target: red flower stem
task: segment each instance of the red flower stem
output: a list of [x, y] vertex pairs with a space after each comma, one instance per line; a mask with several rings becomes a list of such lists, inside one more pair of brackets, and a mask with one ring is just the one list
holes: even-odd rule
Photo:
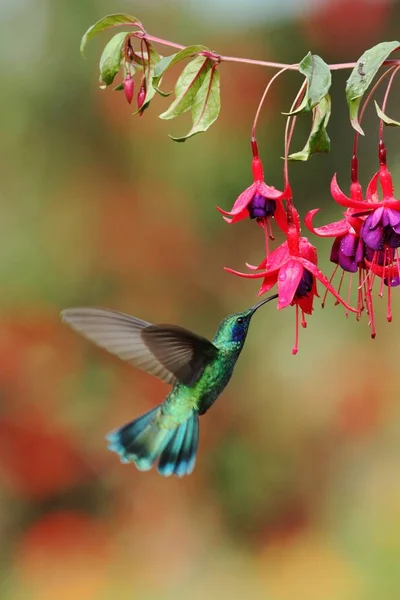
[[[382, 82], [397, 66], [392, 66], [384, 72], [374, 85], [368, 94], [367, 98], [364, 102], [360, 112], [359, 121], [360, 125], [363, 118], [366, 109], [372, 97], [379, 86]], [[358, 142], [359, 136], [359, 132], [355, 132], [353, 148], [353, 156], [357, 155]]]
[[[289, 185], [288, 168], [288, 162], [289, 150], [294, 131], [295, 124], [297, 119], [296, 115], [292, 116], [288, 116], [286, 123], [284, 141], [285, 139], [284, 158], [284, 185], [285, 187]], [[291, 112], [297, 108], [301, 102], [304, 96], [306, 90], [307, 84], [307, 80], [304, 81], [297, 95], [293, 102], [289, 112]], [[291, 126], [289, 131], [289, 123]]]
[[[394, 78], [397, 72], [400, 68], [400, 64], [399, 66], [389, 69], [392, 73], [387, 86], [384, 97], [382, 107], [382, 112], [384, 112], [385, 113], [387, 101]], [[383, 142], [383, 136], [384, 124], [382, 118], [380, 121], [379, 135], [379, 139]]]
[[293, 67], [293, 65], [287, 65], [276, 73], [269, 81], [265, 89], [258, 106], [254, 120], [251, 132], [252, 144], [256, 136], [256, 129], [258, 121], [259, 116], [264, 102], [270, 88], [273, 82], [282, 74], [286, 71]]
[[[221, 55], [217, 55], [221, 62], [232, 62], [248, 64], [258, 66], [273, 68], [277, 69], [298, 70], [299, 64], [288, 65], [288, 64], [269, 61], [255, 60], [253, 59]], [[165, 39], [154, 36], [146, 32], [138, 31], [132, 34], [139, 39], [144, 38], [151, 42], [158, 43], [162, 45], [182, 50], [188, 47]], [[337, 63], [328, 65], [329, 69], [333, 71], [335, 70], [352, 69], [358, 64], [355, 62], [350, 62], [348, 63]], [[400, 59], [390, 59], [385, 61], [382, 66], [395, 66], [400, 65]]]
[[[150, 78], [151, 70], [150, 50], [149, 44], [147, 40], [145, 40], [146, 49], [147, 53], [147, 60], [148, 58], [147, 65], [147, 77]], [[144, 70], [145, 72], [145, 69]]]
[[147, 48], [147, 40], [143, 39], [141, 41], [141, 56], [143, 71], [145, 74], [146, 66], [144, 55], [144, 46], [145, 44]]

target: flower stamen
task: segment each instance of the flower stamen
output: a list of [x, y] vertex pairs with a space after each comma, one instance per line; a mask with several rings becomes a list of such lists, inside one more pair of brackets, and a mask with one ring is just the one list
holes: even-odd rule
[[296, 319], [295, 326], [295, 340], [294, 345], [292, 350], [292, 354], [295, 355], [298, 353], [299, 333], [299, 307], [297, 303], [296, 304], [296, 316], [295, 321]]

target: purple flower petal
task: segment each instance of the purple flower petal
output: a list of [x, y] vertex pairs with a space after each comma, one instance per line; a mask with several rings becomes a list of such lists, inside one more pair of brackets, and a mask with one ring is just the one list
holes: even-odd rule
[[388, 226], [390, 224], [389, 219], [389, 215], [386, 209], [385, 211], [385, 208], [382, 214], [381, 225], [384, 227]]
[[361, 232], [361, 236], [366, 245], [374, 250], [382, 250], [384, 246], [384, 230], [382, 226], [377, 227], [374, 229], [370, 229], [367, 224], [367, 222], [370, 217], [368, 217], [364, 223]]
[[300, 281], [296, 290], [296, 294], [294, 294], [298, 297], [303, 297], [307, 295], [312, 289], [313, 283], [313, 275], [306, 269], [304, 269], [302, 277]]
[[387, 245], [391, 248], [396, 248], [400, 247], [400, 234], [395, 232], [389, 225], [386, 229], [385, 234], [386, 241]]
[[383, 251], [375, 250], [369, 247], [365, 247], [365, 257], [369, 262], [373, 262], [378, 265], [383, 266], [385, 262], [385, 252]]
[[252, 199], [247, 207], [249, 212], [250, 219], [259, 218], [264, 218], [269, 217], [274, 215], [276, 207], [276, 202], [273, 200], [267, 199], [259, 193], [255, 193]]
[[364, 225], [370, 229], [374, 229], [377, 227], [385, 213], [384, 214], [384, 210], [383, 206], [374, 210], [366, 219]]
[[336, 264], [340, 263], [339, 262], [339, 254], [341, 241], [342, 237], [336, 237], [333, 243], [330, 256], [330, 261]]
[[359, 237], [356, 252], [355, 258], [357, 265], [358, 265], [364, 261], [364, 258], [365, 252], [363, 240]]
[[339, 255], [339, 264], [342, 269], [347, 272], [354, 273], [358, 270], [358, 266], [357, 262], [354, 257], [347, 257], [344, 253], [340, 252]]
[[392, 209], [390, 208], [386, 208], [385, 211], [387, 214], [389, 223], [393, 228], [400, 225], [400, 212]]
[[356, 234], [348, 233], [341, 239], [340, 248], [340, 253], [343, 253], [346, 257], [350, 258], [354, 256], [356, 251], [357, 238]]
[[390, 279], [390, 282], [387, 277], [384, 280], [384, 284], [391, 287], [396, 287], [400, 285], [400, 277], [398, 274]]

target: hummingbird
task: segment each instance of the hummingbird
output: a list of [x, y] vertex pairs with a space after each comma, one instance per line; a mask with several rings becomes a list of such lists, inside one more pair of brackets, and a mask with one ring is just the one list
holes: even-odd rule
[[192, 473], [195, 465], [199, 438], [199, 416], [204, 415], [217, 399], [228, 383], [245, 342], [252, 316], [259, 307], [277, 298], [277, 294], [264, 299], [245, 311], [227, 316], [221, 321], [212, 341], [179, 326], [166, 324], [155, 325], [132, 316], [111, 310], [99, 308], [69, 308], [61, 312], [61, 319], [75, 330], [104, 349], [137, 367], [173, 386], [163, 402], [141, 416], [108, 434], [109, 449], [118, 454], [122, 463], [133, 462], [140, 471], [148, 471], [158, 460], [157, 469], [162, 476], [174, 475], [181, 477]]

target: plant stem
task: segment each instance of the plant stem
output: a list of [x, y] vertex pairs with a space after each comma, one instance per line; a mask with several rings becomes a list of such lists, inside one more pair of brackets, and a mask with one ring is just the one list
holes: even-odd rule
[[[229, 62], [240, 63], [277, 69], [298, 70], [299, 64], [290, 64], [267, 61], [257, 60], [239, 57], [220, 55], [220, 62]], [[139, 39], [144, 38], [149, 41], [174, 48], [182, 51], [186, 46], [157, 37], [145, 32], [138, 31], [133, 33], [133, 36], [139, 38]], [[357, 62], [349, 62], [347, 63], [338, 63], [327, 65], [331, 71], [337, 70], [352, 69], [357, 65]], [[383, 62], [382, 66], [400, 66], [400, 59], [390, 59]]]
[[256, 136], [256, 129], [258, 121], [259, 116], [264, 102], [270, 88], [274, 81], [282, 74], [293, 67], [293, 65], [287, 65], [276, 73], [269, 81], [265, 89], [258, 106], [254, 120], [251, 133], [251, 137], [253, 140]]
[[[297, 119], [297, 115], [289, 115], [286, 122], [284, 140], [285, 140], [284, 153], [284, 185], [285, 187], [289, 186], [288, 167], [288, 162], [289, 150], [294, 131], [295, 124]], [[299, 91], [294, 100], [290, 109], [290, 113], [297, 109], [303, 99], [306, 89], [307, 84], [307, 80], [305, 80], [302, 85]]]
[[[359, 120], [360, 125], [361, 124], [365, 111], [369, 103], [375, 92], [378, 88], [382, 82], [395, 68], [395, 66], [391, 66], [390, 68], [385, 71], [375, 83], [371, 90], [370, 90], [366, 99], [364, 102], [362, 107], [360, 111]], [[357, 156], [358, 147], [359, 133], [360, 132], [356, 131], [354, 136], [353, 151], [353, 156]]]
[[[400, 66], [394, 68], [392, 73], [388, 84], [385, 93], [382, 106], [382, 112], [385, 113], [386, 107], [387, 102], [390, 90], [391, 89], [394, 78], [397, 72], [400, 68]], [[383, 136], [384, 124], [382, 119], [381, 118], [380, 123], [379, 134], [380, 140], [383, 140]]]

